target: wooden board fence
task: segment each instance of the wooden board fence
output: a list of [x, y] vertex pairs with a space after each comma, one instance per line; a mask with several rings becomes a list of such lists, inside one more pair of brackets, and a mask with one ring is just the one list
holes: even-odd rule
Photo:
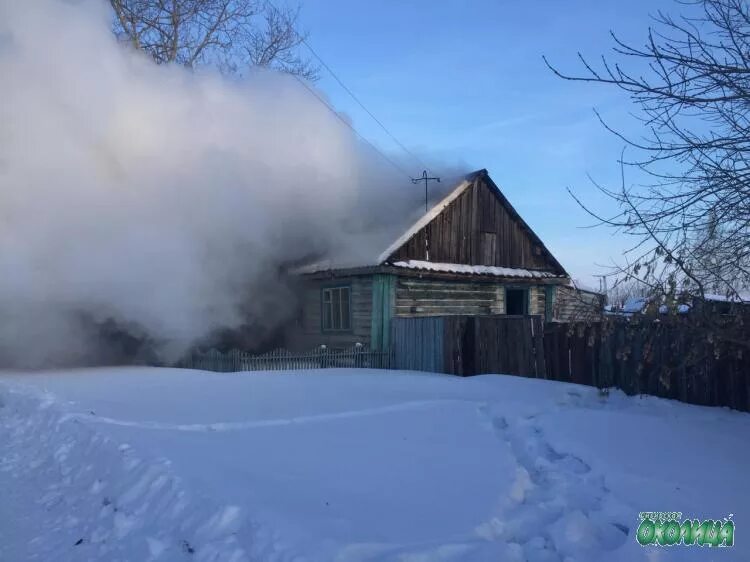
[[583, 384], [604, 388], [617, 387], [629, 394], [648, 394], [702, 405], [725, 406], [750, 412], [750, 348], [742, 343], [750, 340], [750, 335], [740, 333], [735, 342], [721, 341], [711, 336], [711, 332], [691, 319], [662, 317], [658, 319], [616, 319], [595, 323], [543, 323], [540, 317], [482, 316], [447, 316], [392, 320], [398, 325], [394, 361], [399, 367], [448, 373], [463, 376], [487, 373], [511, 374]]
[[728, 342], [712, 338], [710, 333], [690, 324], [690, 320], [662, 318], [657, 321], [643, 318], [635, 320], [617, 320], [591, 324], [579, 323], [546, 325], [544, 339], [548, 378], [602, 387], [617, 387], [629, 394], [648, 394], [701, 405], [724, 406], [750, 412], [750, 355], [742, 341]]
[[327, 368], [396, 368], [448, 373], [464, 376], [487, 373], [504, 373], [584, 384], [602, 388], [617, 387], [629, 394], [649, 394], [702, 405], [725, 406], [750, 412], [750, 353], [744, 343], [750, 336], [742, 333], [733, 342], [719, 341], [689, 319], [622, 319], [593, 323], [543, 323], [540, 316], [454, 316], [392, 319], [392, 348], [388, 351], [374, 351], [362, 346], [341, 350], [319, 347], [305, 353], [292, 353], [281, 349], [262, 355], [252, 355], [238, 351], [223, 353], [214, 350], [185, 358], [176, 366], [224, 372], [270, 370], [293, 370]]

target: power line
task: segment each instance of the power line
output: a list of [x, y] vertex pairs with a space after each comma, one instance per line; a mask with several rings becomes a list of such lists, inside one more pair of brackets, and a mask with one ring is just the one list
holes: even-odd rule
[[[403, 151], [414, 159], [422, 167], [428, 170], [431, 169], [425, 163], [393, 135], [390, 131], [364, 104], [344, 83], [332, 69], [297, 30], [292, 29], [302, 43], [331, 75], [336, 81], [349, 95], [380, 127]], [[393, 162], [381, 152], [369, 141], [362, 135], [355, 130], [353, 126], [343, 119], [333, 108], [302, 80], [295, 76], [303, 85], [331, 110], [355, 132], [358, 136], [364, 140], [378, 152], [382, 156], [388, 160], [393, 164]], [[280, 15], [282, 15], [280, 11], [271, 0], [266, 0], [268, 5]], [[411, 178], [411, 175], [407, 174]]]
[[389, 130], [360, 100], [343, 82], [331, 68], [325, 62], [305, 39], [300, 36], [302, 42], [322, 65], [338, 83], [352, 98], [380, 127], [403, 151], [411, 156], [423, 168], [429, 168], [425, 163], [394, 136]]
[[335, 116], [355, 133], [355, 135], [371, 147], [375, 152], [396, 169], [411, 180], [412, 176], [398, 164], [381, 151], [371, 142], [356, 130], [352, 124], [345, 119], [321, 96], [301, 78], [295, 75], [295, 79], [302, 85]]

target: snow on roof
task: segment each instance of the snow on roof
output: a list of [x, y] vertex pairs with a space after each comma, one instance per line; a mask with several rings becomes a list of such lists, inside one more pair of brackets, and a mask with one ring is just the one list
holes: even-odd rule
[[358, 262], [353, 262], [335, 261], [329, 259], [293, 268], [289, 271], [293, 274], [298, 275], [311, 274], [334, 270], [341, 270], [367, 268], [376, 267], [378, 264], [373, 261], [369, 260]]
[[470, 181], [465, 179], [449, 194], [409, 228], [378, 257], [378, 263], [384, 262], [397, 250], [418, 232], [429, 223], [452, 202], [458, 197], [471, 185]]
[[645, 297], [631, 297], [626, 300], [623, 306], [621, 311], [624, 313], [636, 313], [643, 312], [649, 302], [649, 299]]
[[561, 277], [549, 271], [541, 271], [518, 268], [499, 267], [495, 266], [476, 265], [445, 263], [440, 263], [417, 260], [409, 260], [396, 262], [392, 264], [394, 267], [438, 272], [455, 273], [495, 276], [502, 277], [537, 278], [554, 278]]
[[[682, 314], [687, 314], [690, 310], [690, 305], [682, 303], [684, 304], [678, 304], [676, 309], [677, 313]], [[666, 304], [662, 304], [659, 308], [659, 314], [667, 314], [670, 310]]]
[[576, 279], [572, 279], [568, 282], [568, 286], [569, 286], [579, 291], [591, 293], [599, 295], [605, 295], [602, 291], [582, 283]]

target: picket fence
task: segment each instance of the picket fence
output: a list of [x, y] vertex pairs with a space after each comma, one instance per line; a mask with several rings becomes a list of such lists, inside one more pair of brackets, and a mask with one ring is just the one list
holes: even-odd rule
[[372, 350], [362, 345], [357, 345], [348, 349], [338, 349], [321, 346], [309, 351], [301, 353], [278, 349], [265, 354], [255, 355], [235, 349], [224, 353], [214, 349], [202, 353], [196, 352], [180, 360], [175, 367], [220, 372], [268, 371], [297, 370], [328, 368], [359, 368], [390, 369], [393, 363], [393, 353], [389, 351], [380, 351]]

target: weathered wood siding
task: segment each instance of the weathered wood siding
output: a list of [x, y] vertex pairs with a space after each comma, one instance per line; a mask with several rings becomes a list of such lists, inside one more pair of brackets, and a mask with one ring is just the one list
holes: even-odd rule
[[[352, 347], [356, 342], [369, 346], [371, 337], [372, 299], [372, 276], [353, 276], [333, 279], [319, 280], [307, 280], [302, 291], [302, 308], [300, 318], [291, 336], [289, 345], [295, 349], [309, 349], [324, 344], [330, 347]], [[352, 331], [334, 333], [322, 331], [321, 314], [321, 289], [326, 287], [345, 285], [351, 286]]]
[[501, 197], [482, 178], [478, 179], [428, 224], [390, 256], [393, 261], [410, 260], [427, 260], [435, 262], [495, 266], [555, 271], [560, 272], [558, 267], [546, 250], [506, 205], [501, 202]]
[[533, 286], [530, 288], [529, 301], [529, 314], [534, 315], [540, 315], [544, 318], [545, 310], [545, 290], [543, 286]]
[[[520, 287], [511, 283], [458, 281], [439, 280], [401, 277], [396, 280], [396, 295], [394, 316], [403, 317], [460, 315], [472, 316], [477, 315], [505, 314], [505, 287]], [[545, 297], [544, 286], [532, 286], [523, 286], [529, 290], [529, 314], [543, 314], [545, 310]]]
[[[348, 348], [357, 343], [372, 347], [373, 311], [373, 276], [363, 275], [326, 279], [307, 279], [301, 291], [301, 309], [298, 321], [288, 332], [286, 345], [290, 350], [305, 351], [324, 344], [334, 348]], [[543, 315], [545, 311], [545, 286], [491, 281], [434, 279], [405, 276], [394, 279], [392, 295], [388, 300], [392, 305], [391, 314], [395, 317], [451, 316], [456, 315], [479, 316], [505, 314], [505, 287], [523, 287], [529, 291], [529, 314]], [[343, 285], [351, 286], [352, 330], [344, 332], [323, 332], [321, 320], [321, 288]], [[389, 329], [389, 321], [385, 320], [384, 329]], [[380, 346], [388, 347], [387, 342], [383, 341]]]
[[557, 288], [555, 302], [554, 319], [565, 322], [587, 321], [602, 320], [604, 301], [604, 296], [586, 291], [580, 291], [573, 287], [566, 285], [562, 285]]
[[396, 284], [396, 296], [394, 316], [403, 317], [455, 315], [476, 315], [499, 314], [504, 313], [504, 288], [491, 283], [478, 283], [410, 278], [398, 278]]

